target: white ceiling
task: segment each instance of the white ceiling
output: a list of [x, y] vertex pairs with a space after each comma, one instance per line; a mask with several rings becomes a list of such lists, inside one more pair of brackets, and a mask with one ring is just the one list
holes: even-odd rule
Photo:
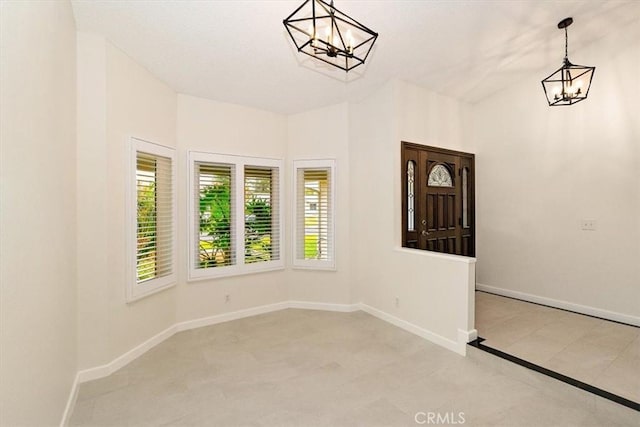
[[347, 100], [357, 100], [394, 77], [473, 103], [505, 86], [516, 83], [521, 76], [533, 70], [542, 70], [541, 79], [561, 65], [564, 47], [564, 33], [555, 26], [563, 17], [574, 16], [574, 23], [569, 29], [569, 56], [575, 63], [598, 66], [579, 54], [580, 47], [640, 18], [640, 1], [562, 0], [403, 0], [335, 0], [336, 7], [381, 34], [366, 64], [350, 72], [315, 65], [315, 61], [296, 52], [282, 22], [303, 0], [203, 1], [179, 0], [142, 0], [132, 1], [72, 0], [78, 30], [101, 34], [180, 93], [290, 114]]

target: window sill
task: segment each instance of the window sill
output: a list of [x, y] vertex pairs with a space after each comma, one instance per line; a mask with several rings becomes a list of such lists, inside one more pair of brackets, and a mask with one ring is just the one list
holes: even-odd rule
[[303, 265], [295, 264], [290, 267], [294, 270], [313, 271], [322, 271], [333, 272], [337, 271], [337, 269], [335, 265]]
[[[210, 269], [215, 271], [206, 271], [196, 276], [192, 275], [193, 271], [190, 272], [187, 282], [199, 282], [209, 280], [213, 280], [221, 278], [227, 278], [236, 276], [240, 276], [286, 270], [282, 262], [275, 263], [266, 266], [254, 267], [254, 265], [245, 265], [240, 268], [231, 268], [237, 266], [223, 267], [219, 269], [214, 268]], [[202, 270], [196, 270], [200, 272]]]

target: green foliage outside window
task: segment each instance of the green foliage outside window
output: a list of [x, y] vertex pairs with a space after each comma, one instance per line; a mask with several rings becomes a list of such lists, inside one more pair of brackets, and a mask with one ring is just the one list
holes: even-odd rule
[[[200, 234], [199, 245], [199, 268], [208, 268], [235, 264], [232, 255], [233, 238], [232, 233], [232, 200], [230, 175], [219, 174], [215, 176], [213, 185], [204, 186], [200, 188], [199, 213]], [[245, 219], [245, 263], [251, 263], [272, 260], [272, 213], [270, 201], [270, 179], [253, 179], [251, 189], [261, 191], [247, 200], [244, 207]]]
[[157, 217], [155, 183], [151, 182], [143, 185], [139, 184], [137, 191], [137, 281], [139, 282], [154, 278], [156, 274], [156, 261]]
[[232, 264], [231, 253], [232, 238], [231, 231], [231, 189], [229, 176], [219, 176], [215, 185], [208, 186], [201, 188], [199, 205], [200, 235], [200, 257], [199, 264], [200, 268], [206, 268]]
[[272, 220], [271, 205], [265, 200], [255, 198], [247, 201], [245, 205], [245, 263], [251, 263], [271, 260], [272, 249], [271, 240]]
[[318, 259], [318, 247], [319, 243], [318, 238], [318, 234], [308, 234], [304, 236], [305, 242], [304, 251], [304, 255], [305, 259]]

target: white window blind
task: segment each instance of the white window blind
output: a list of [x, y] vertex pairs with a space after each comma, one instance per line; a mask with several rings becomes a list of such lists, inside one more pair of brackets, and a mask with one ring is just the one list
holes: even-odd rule
[[284, 267], [282, 256], [282, 199], [281, 195], [282, 161], [273, 159], [262, 159], [191, 151], [189, 155], [191, 199], [190, 208], [190, 225], [189, 280], [197, 280], [279, 269]]
[[312, 268], [335, 268], [335, 238], [334, 234], [335, 210], [335, 181], [334, 176], [335, 164], [333, 160], [307, 160], [294, 162], [295, 197], [294, 266]]
[[244, 172], [245, 246], [245, 263], [249, 264], [280, 259], [280, 247], [279, 234], [280, 236], [278, 169], [266, 167], [245, 166]]
[[203, 268], [222, 267], [236, 264], [235, 235], [233, 220], [235, 216], [234, 190], [234, 165], [196, 162], [195, 167], [197, 185], [195, 197], [199, 204], [198, 208], [195, 212], [198, 228], [196, 232], [199, 236], [198, 247], [199, 256], [196, 260], [195, 268]]
[[174, 284], [176, 273], [175, 263], [176, 227], [174, 150], [138, 139], [132, 138], [132, 166], [134, 179], [132, 183], [131, 207], [128, 211], [132, 230], [130, 239], [133, 243], [131, 276], [132, 276], [127, 294], [129, 300], [133, 300]]

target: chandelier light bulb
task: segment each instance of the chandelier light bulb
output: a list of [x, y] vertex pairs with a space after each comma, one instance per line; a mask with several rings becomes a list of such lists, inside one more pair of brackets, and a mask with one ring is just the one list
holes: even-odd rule
[[347, 44], [347, 50], [351, 55], [353, 52], [354, 45], [355, 45], [353, 36], [351, 30], [348, 30], [346, 34]]

